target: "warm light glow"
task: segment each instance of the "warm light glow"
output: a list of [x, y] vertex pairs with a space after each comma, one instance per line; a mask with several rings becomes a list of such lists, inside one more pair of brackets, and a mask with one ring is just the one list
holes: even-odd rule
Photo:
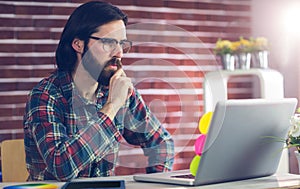
[[295, 3], [297, 4], [293, 4], [293, 5], [286, 9], [283, 15], [283, 21], [284, 29], [288, 34], [292, 34], [299, 35], [300, 31], [300, 24], [299, 20], [300, 16], [300, 3]]

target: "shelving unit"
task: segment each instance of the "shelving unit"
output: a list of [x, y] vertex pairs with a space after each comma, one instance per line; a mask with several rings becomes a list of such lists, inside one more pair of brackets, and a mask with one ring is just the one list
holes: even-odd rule
[[228, 79], [233, 76], [238, 76], [253, 75], [258, 77], [259, 83], [253, 88], [257, 88], [258, 98], [283, 98], [284, 96], [283, 78], [282, 74], [277, 71], [270, 69], [250, 69], [248, 70], [238, 70], [232, 71], [222, 70], [218, 71], [210, 72], [205, 75], [204, 86], [204, 92], [203, 96], [204, 102], [204, 108], [205, 112], [212, 111], [218, 101], [228, 99], [228, 93], [227, 87]]

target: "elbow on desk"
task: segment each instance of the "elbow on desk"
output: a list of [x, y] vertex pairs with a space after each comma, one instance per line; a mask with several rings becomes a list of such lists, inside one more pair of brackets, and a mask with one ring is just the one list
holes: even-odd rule
[[66, 171], [65, 168], [62, 172], [61, 169], [56, 170], [58, 169], [56, 169], [52, 175], [57, 181], [63, 182], [67, 182], [78, 177], [78, 172], [76, 171], [72, 172], [74, 171], [70, 170]]
[[54, 162], [54, 165], [50, 168], [48, 165], [48, 171], [51, 175], [52, 177], [58, 181], [65, 182], [70, 181], [78, 177], [80, 171], [78, 169], [74, 169], [74, 166], [72, 166], [72, 163], [68, 161], [64, 161], [59, 164]]

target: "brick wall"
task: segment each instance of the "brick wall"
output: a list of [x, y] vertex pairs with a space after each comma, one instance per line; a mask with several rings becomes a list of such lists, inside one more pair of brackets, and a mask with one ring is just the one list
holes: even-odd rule
[[[126, 55], [123, 60], [124, 68], [144, 98], [146, 102], [164, 125], [172, 134], [176, 142], [176, 150], [175, 169], [189, 168], [190, 159], [194, 156], [193, 144], [198, 132], [197, 128], [199, 119], [203, 113], [202, 85], [203, 77], [206, 72], [217, 70], [220, 66], [212, 53], [215, 41], [220, 37], [236, 41], [240, 36], [249, 37], [251, 33], [250, 28], [250, 22], [251, 0], [229, 0], [225, 1], [211, 0], [153, 0], [149, 1], [127, 0], [112, 0], [111, 3], [117, 5], [129, 15], [128, 38], [135, 42], [131, 53]], [[54, 53], [62, 30], [69, 15], [77, 6], [86, 1], [74, 0], [63, 1], [59, 0], [44, 0], [31, 2], [19, 0], [21, 1], [0, 1], [0, 142], [6, 139], [23, 138], [22, 119], [27, 93], [36, 83], [55, 69], [55, 62]], [[120, 153], [121, 159], [117, 174], [128, 174], [136, 172], [142, 172], [145, 159], [139, 149], [124, 144]], [[250, 96], [251, 86], [247, 79], [232, 79], [229, 88], [230, 98], [246, 98]]]

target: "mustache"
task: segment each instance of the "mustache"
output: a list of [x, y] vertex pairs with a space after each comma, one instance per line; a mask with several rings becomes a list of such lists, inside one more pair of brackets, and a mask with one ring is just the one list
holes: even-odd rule
[[105, 67], [110, 66], [117, 66], [118, 69], [122, 68], [122, 64], [121, 60], [115, 57], [114, 57], [106, 63]]
[[[106, 86], [109, 86], [110, 81], [111, 77], [115, 74], [116, 71], [122, 68], [122, 64], [120, 59], [114, 57], [106, 63], [105, 66], [99, 76], [97, 80], [99, 84]], [[108, 67], [111, 66], [117, 66], [117, 70], [114, 70], [106, 69], [104, 68]]]

